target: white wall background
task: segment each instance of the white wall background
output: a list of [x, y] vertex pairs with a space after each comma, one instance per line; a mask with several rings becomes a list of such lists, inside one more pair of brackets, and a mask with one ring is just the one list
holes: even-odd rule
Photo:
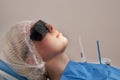
[[24, 20], [36, 20], [40, 19], [44, 20], [49, 23], [53, 24], [55, 28], [62, 32], [69, 40], [69, 44], [67, 50], [69, 57], [74, 60], [78, 61], [82, 60], [80, 58], [80, 47], [78, 42], [78, 38], [80, 34], [82, 39], [84, 49], [85, 51], [88, 62], [97, 62], [98, 60], [96, 44], [96, 40], [100, 40], [100, 45], [102, 57], [106, 57], [111, 59], [113, 65], [120, 68], [120, 20], [120, 0], [0, 0], [0, 36], [1, 38], [6, 31], [6, 30], [18, 22]]

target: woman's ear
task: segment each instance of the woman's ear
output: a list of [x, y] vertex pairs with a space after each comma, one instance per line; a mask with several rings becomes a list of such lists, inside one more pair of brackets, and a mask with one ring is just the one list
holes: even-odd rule
[[29, 64], [35, 64], [35, 62], [32, 54], [31, 56], [29, 55], [25, 60], [26, 63]]

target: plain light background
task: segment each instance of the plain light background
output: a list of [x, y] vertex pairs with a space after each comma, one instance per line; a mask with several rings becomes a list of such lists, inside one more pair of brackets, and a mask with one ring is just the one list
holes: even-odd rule
[[64, 36], [66, 36], [69, 40], [69, 44], [66, 51], [69, 56], [72, 60], [79, 61], [81, 61], [80, 54], [81, 50], [80, 49], [79, 40], [79, 36], [81, 36], [82, 42], [86, 57], [88, 62], [97, 62], [98, 60], [97, 49], [96, 44], [96, 40], [99, 40], [100, 42], [101, 55], [103, 58], [107, 58], [111, 59], [112, 63], [112, 65], [120, 68], [120, 20], [120, 0], [0, 0], [0, 35], [1, 39], [4, 35], [4, 34], [10, 27], [23, 20], [36, 20], [41, 19], [47, 22], [52, 24], [55, 28], [62, 32]]

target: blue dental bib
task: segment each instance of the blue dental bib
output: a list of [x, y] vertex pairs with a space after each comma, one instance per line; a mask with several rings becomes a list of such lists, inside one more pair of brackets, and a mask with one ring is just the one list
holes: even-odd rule
[[70, 60], [62, 74], [60, 80], [120, 80], [120, 69], [114, 68], [114, 67], [103, 64], [96, 64], [84, 62], [85, 63], [81, 62], [75, 62]]

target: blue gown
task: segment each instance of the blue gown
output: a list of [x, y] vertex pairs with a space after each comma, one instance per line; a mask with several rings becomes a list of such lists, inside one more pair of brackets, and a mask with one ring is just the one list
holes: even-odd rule
[[60, 80], [120, 80], [120, 69], [118, 69], [114, 67], [103, 64], [98, 64], [88, 63], [84, 62], [84, 63], [79, 62], [75, 62], [70, 60], [62, 74]]
[[[60, 80], [120, 80], [120, 69], [114, 68], [116, 67], [108, 66], [103, 64], [99, 64], [85, 63], [87, 62], [83, 63], [71, 61], [70, 60], [66, 67], [61, 76]], [[19, 80], [28, 80], [28, 79], [22, 76], [21, 76], [13, 71], [13, 70], [8, 67], [4, 62], [0, 61], [0, 70], [1, 70], [18, 79]], [[4, 80], [9, 80], [4, 77], [3, 78], [3, 79]]]

